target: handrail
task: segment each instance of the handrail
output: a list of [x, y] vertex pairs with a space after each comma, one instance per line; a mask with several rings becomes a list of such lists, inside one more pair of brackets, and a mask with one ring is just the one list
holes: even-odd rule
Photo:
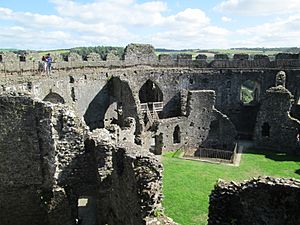
[[148, 109], [152, 114], [154, 111], [159, 112], [163, 110], [163, 102], [148, 102], [146, 103], [142, 103], [140, 104], [141, 108], [141, 110], [143, 113], [147, 113], [146, 112]]

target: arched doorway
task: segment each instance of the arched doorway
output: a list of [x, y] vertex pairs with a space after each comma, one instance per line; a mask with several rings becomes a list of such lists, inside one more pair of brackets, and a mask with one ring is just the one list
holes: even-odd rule
[[180, 128], [177, 124], [174, 129], [173, 136], [173, 142], [174, 144], [178, 144], [181, 143], [181, 139]]
[[43, 100], [43, 101], [47, 101], [52, 103], [57, 104], [59, 103], [64, 104], [65, 102], [64, 98], [60, 95], [54, 92], [50, 92]]
[[98, 93], [94, 98], [89, 105], [87, 110], [84, 115], [84, 120], [91, 130], [98, 128], [103, 128], [112, 124], [116, 124], [122, 127], [124, 122], [124, 119], [128, 117], [133, 117], [136, 121], [136, 129], [139, 130], [140, 128], [137, 111], [136, 103], [132, 93], [132, 91], [127, 82], [121, 80], [117, 77], [112, 77], [106, 84]]
[[259, 108], [260, 97], [261, 91], [260, 83], [254, 80], [252, 80], [248, 79], [243, 82], [240, 87], [239, 92], [240, 93], [239, 98], [240, 102], [238, 116], [237, 123], [235, 123], [239, 136], [242, 139], [246, 139], [250, 140], [253, 138], [255, 123], [256, 125], [256, 119]]
[[144, 118], [149, 121], [150, 121], [150, 123], [146, 124], [146, 130], [153, 125], [151, 121], [157, 120], [157, 119], [161, 118], [160, 112], [163, 110], [163, 94], [161, 90], [157, 84], [150, 80], [147, 80], [141, 88], [140, 87], [139, 93], [139, 97], [141, 110], [144, 114]]
[[141, 88], [140, 87], [139, 94], [139, 98], [141, 103], [158, 102], [162, 102], [163, 100], [163, 94], [161, 90], [157, 84], [150, 80], [147, 80]]
[[243, 82], [240, 88], [240, 98], [241, 102], [245, 105], [251, 105], [255, 104], [259, 102], [260, 90], [260, 86], [258, 82], [251, 80], [247, 80]]
[[266, 122], [264, 122], [262, 126], [262, 128], [261, 133], [262, 137], [270, 137], [270, 125]]

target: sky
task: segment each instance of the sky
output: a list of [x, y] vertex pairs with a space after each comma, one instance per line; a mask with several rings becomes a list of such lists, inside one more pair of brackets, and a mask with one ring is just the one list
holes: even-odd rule
[[157, 48], [182, 49], [205, 49], [251, 47], [300, 47], [300, 0], [173, 0], [157, 0], [76, 0], [28, 0], [24, 1], [16, 0], [0, 0], [0, 48], [11, 48], [40, 50], [53, 49], [61, 49], [82, 46], [125, 46], [130, 43], [144, 43], [151, 44]]

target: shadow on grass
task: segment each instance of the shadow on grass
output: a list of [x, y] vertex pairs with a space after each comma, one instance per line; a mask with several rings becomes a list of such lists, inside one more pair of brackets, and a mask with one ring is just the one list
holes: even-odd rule
[[276, 161], [287, 161], [300, 162], [300, 155], [295, 155], [282, 152], [264, 151], [258, 149], [252, 148], [244, 151], [243, 154], [252, 154], [263, 155], [267, 158]]
[[296, 170], [295, 169], [295, 173], [300, 175], [300, 169]]

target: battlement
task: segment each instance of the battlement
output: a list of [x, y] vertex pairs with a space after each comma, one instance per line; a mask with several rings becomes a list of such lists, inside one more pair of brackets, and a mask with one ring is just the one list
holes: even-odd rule
[[[53, 59], [52, 68], [55, 70], [67, 69], [93, 68], [97, 67], [110, 68], [117, 68], [130, 67], [140, 65], [146, 65], [156, 67], [178, 67], [201, 68], [273, 68], [277, 69], [300, 68], [300, 59], [299, 54], [281, 53], [277, 54], [274, 60], [272, 60], [266, 55], [255, 55], [251, 60], [248, 54], [235, 54], [232, 59], [226, 54], [216, 54], [213, 60], [209, 62], [206, 55], [200, 54], [193, 59], [191, 54], [179, 54], [174, 56], [167, 54], [156, 55], [154, 47], [148, 44], [129, 44], [125, 49], [124, 55], [121, 59], [112, 52], [108, 54], [105, 60], [102, 59], [99, 54], [93, 53], [84, 58], [76, 53], [70, 53], [67, 57], [56, 53], [51, 55]], [[3, 53], [0, 53], [0, 73], [3, 74], [17, 72], [35, 72], [42, 71], [43, 67], [42, 59], [38, 53], [29, 53], [26, 55], [18, 55], [11, 52], [7, 52]]]

